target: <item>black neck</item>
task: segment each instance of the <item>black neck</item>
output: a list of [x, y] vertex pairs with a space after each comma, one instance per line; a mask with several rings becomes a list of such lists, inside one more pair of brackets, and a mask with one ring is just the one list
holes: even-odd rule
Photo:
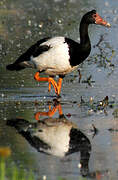
[[83, 22], [85, 21], [81, 21], [80, 26], [80, 30], [79, 28], [80, 34], [80, 45], [85, 46], [86, 47], [91, 46], [89, 37], [88, 32], [88, 25], [90, 25]]

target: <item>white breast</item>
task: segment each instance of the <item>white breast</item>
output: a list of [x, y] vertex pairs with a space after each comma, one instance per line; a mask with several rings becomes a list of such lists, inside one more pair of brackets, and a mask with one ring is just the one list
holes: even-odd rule
[[46, 45], [50, 46], [51, 48], [47, 51], [39, 55], [38, 57], [32, 58], [33, 63], [35, 63], [36, 68], [41, 71], [44, 70], [46, 71], [44, 72], [48, 74], [48, 75], [65, 74], [71, 71], [72, 71], [72, 67], [70, 66], [69, 59], [70, 58], [69, 53], [69, 49], [68, 45], [65, 41], [65, 38], [63, 37], [54, 37], [45, 42], [41, 44], [41, 46]]
[[42, 141], [48, 144], [51, 148], [47, 149], [43, 149], [41, 150], [47, 153], [52, 154], [53, 154], [53, 155], [62, 157], [64, 156], [67, 151], [68, 153], [69, 146], [70, 136], [69, 136], [71, 128], [73, 127], [70, 126], [65, 124], [61, 124], [61, 122], [59, 126], [59, 123], [56, 127], [56, 125], [51, 127], [51, 126], [44, 127], [42, 128], [42, 132], [37, 131], [34, 135], [35, 136], [39, 137]]

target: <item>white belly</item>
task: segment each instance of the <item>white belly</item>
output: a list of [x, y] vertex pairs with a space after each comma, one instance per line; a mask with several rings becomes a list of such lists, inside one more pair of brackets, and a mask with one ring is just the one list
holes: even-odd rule
[[51, 39], [46, 42], [42, 43], [42, 45], [46, 45], [50, 46], [50, 49], [47, 51], [39, 55], [38, 57], [32, 58], [32, 62], [34, 63], [36, 67], [39, 71], [43, 71], [44, 70], [46, 74], [51, 75], [63, 75], [68, 73], [75, 69], [77, 67], [72, 68], [69, 62], [69, 57], [70, 59], [69, 52], [68, 44], [64, 42], [64, 37], [56, 37]]
[[62, 157], [64, 156], [67, 151], [68, 153], [70, 138], [70, 136], [69, 136], [71, 128], [72, 128], [71, 125], [66, 124], [62, 123], [60, 123], [54, 126], [44, 127], [42, 128], [42, 132], [38, 132], [40, 131], [34, 133], [33, 136], [39, 137], [42, 141], [49, 145], [52, 148], [44, 149], [39, 149], [47, 153]]

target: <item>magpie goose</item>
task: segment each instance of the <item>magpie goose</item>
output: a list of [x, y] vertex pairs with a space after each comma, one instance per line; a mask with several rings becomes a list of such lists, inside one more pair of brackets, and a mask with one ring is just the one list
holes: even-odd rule
[[[96, 11], [97, 10], [93, 10], [88, 12], [82, 17], [80, 24], [79, 33], [80, 31], [80, 43], [76, 42], [73, 40], [66, 37], [56, 37], [50, 38], [50, 37], [42, 39], [38, 41], [33, 45], [23, 54], [12, 64], [7, 65], [6, 67], [7, 69], [12, 71], [14, 70], [18, 71], [27, 68], [35, 68], [37, 71], [34, 77], [34, 79], [40, 82], [41, 81], [47, 81], [49, 84], [49, 92], [51, 89], [51, 83], [53, 87], [54, 87], [56, 95], [59, 96], [61, 91], [62, 81], [65, 75], [71, 72], [77, 68], [79, 64], [83, 62], [89, 55], [91, 50], [91, 45], [88, 33], [88, 28], [89, 24], [96, 24], [103, 25], [107, 27], [111, 27], [109, 23], [102, 19]], [[39, 76], [41, 72], [43, 72], [49, 76], [50, 77], [41, 77]], [[58, 82], [55, 81], [54, 78], [57, 74], [59, 77]]]

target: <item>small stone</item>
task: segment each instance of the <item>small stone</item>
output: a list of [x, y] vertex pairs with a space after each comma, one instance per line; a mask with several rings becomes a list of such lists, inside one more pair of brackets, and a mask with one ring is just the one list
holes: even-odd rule
[[99, 104], [102, 106], [103, 104], [102, 100]]
[[58, 22], [60, 24], [63, 22], [59, 19]]
[[88, 114], [91, 114], [93, 111], [93, 109], [89, 109], [91, 110], [88, 110]]
[[43, 180], [46, 180], [47, 179], [46, 175], [43, 175]]
[[1, 97], [3, 98], [5, 96], [2, 92]]
[[93, 97], [90, 97], [90, 100], [89, 100], [91, 104], [93, 101]]
[[41, 29], [43, 27], [43, 23], [40, 23], [39, 26]]
[[31, 20], [28, 20], [28, 25], [31, 26]]
[[80, 162], [78, 165], [78, 168], [81, 168], [82, 166]]

